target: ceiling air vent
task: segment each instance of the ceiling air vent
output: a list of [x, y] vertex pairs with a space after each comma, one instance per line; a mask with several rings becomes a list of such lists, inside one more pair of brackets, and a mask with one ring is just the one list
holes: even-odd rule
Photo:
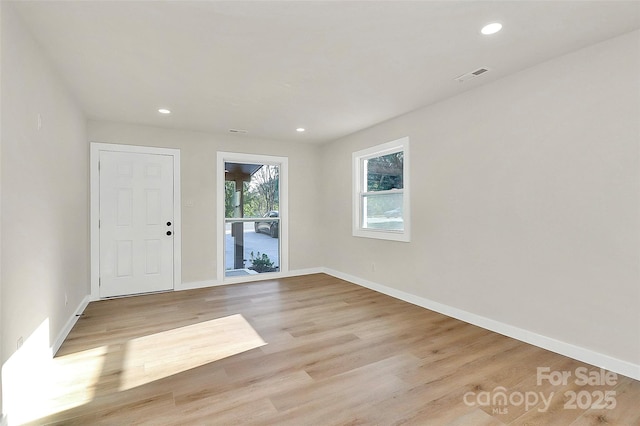
[[248, 131], [247, 130], [239, 129], [229, 129], [228, 131], [231, 133], [244, 134], [248, 133]]
[[462, 75], [455, 78], [456, 81], [460, 82], [464, 82], [477, 77], [488, 72], [490, 70], [487, 68], [483, 67]]

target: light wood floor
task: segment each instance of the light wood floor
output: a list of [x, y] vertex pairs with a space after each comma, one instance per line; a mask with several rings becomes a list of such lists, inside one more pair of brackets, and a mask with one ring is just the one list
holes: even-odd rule
[[[278, 280], [92, 302], [77, 323], [54, 360], [48, 413], [40, 414], [34, 424], [89, 424], [216, 425], [248, 424], [265, 425], [355, 425], [359, 424], [476, 425], [640, 425], [640, 382], [618, 375], [614, 385], [584, 386], [575, 383], [575, 369], [585, 366], [589, 374], [599, 369], [322, 274]], [[596, 402], [604, 392], [615, 392], [613, 409], [567, 409], [573, 390], [582, 406]], [[573, 373], [566, 385], [537, 384], [536, 367], [549, 367], [549, 371]], [[520, 396], [534, 402], [533, 394], [552, 399], [546, 411], [544, 402], [526, 408]], [[492, 400], [501, 392], [508, 397], [506, 406]]]

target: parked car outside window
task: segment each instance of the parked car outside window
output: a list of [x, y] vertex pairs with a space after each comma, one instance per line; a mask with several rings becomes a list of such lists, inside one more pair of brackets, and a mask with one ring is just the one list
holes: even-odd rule
[[[278, 238], [279, 234], [279, 221], [278, 220], [274, 221], [256, 221], [254, 227], [255, 225], [255, 233], [265, 233], [269, 235], [273, 238]], [[279, 212], [277, 211], [268, 211], [262, 218], [279, 218]]]

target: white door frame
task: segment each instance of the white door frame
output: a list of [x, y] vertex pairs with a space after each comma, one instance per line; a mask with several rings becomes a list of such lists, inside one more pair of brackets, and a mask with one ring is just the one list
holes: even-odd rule
[[[288, 157], [284, 157], [265, 155], [224, 152], [218, 151], [217, 156], [216, 172], [217, 212], [216, 226], [217, 234], [217, 282], [225, 284], [239, 282], [256, 281], [287, 276], [289, 270], [288, 237]], [[254, 164], [262, 164], [279, 165], [279, 187], [280, 191], [279, 200], [279, 214], [280, 220], [279, 231], [280, 257], [279, 272], [273, 272], [248, 276], [234, 277], [225, 277], [225, 230], [224, 226], [225, 212], [225, 193], [224, 189], [225, 175], [225, 162], [232, 162]]]
[[99, 165], [100, 151], [106, 151], [164, 155], [173, 156], [173, 194], [174, 206], [173, 227], [174, 235], [173, 242], [174, 266], [173, 289], [177, 288], [181, 283], [181, 208], [180, 185], [180, 150], [176, 149], [101, 143], [91, 142], [90, 147], [90, 252], [91, 264], [90, 271], [91, 293], [91, 300], [100, 300], [99, 286], [100, 260], [99, 202], [100, 198]]

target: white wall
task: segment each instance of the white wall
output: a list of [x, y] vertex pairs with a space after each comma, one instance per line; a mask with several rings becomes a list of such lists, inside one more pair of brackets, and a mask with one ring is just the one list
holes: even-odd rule
[[222, 151], [289, 157], [289, 197], [290, 271], [322, 266], [322, 248], [318, 243], [318, 237], [321, 231], [318, 226], [320, 220], [318, 192], [322, 182], [318, 177], [320, 148], [316, 145], [288, 143], [250, 138], [245, 135], [224, 135], [97, 121], [88, 121], [88, 139], [92, 142], [112, 143], [174, 148], [181, 149], [182, 240], [182, 283], [216, 280], [216, 242], [218, 226], [216, 215], [216, 153]]
[[[69, 95], [37, 44], [27, 32], [9, 3], [3, 2], [1, 20], [2, 64], [1, 87], [2, 116], [1, 141], [1, 248], [1, 362], [5, 368], [9, 359], [21, 356], [34, 344], [31, 337], [42, 324], [44, 341], [37, 344], [49, 349], [89, 291], [88, 268], [88, 153], [83, 114]], [[18, 338], [24, 341], [23, 350], [16, 352]], [[6, 385], [7, 370], [3, 368], [3, 385]], [[42, 126], [38, 129], [38, 115], [40, 113]], [[37, 382], [30, 385], [37, 388]], [[5, 390], [4, 397], [10, 396]], [[68, 300], [65, 306], [65, 293]]]
[[[640, 361], [639, 182], [640, 90], [640, 33], [634, 32], [575, 52], [336, 141], [323, 149], [323, 195], [326, 260], [326, 267], [344, 273], [637, 365]], [[412, 243], [369, 240], [351, 236], [351, 153], [357, 150], [406, 136], [411, 137]]]

